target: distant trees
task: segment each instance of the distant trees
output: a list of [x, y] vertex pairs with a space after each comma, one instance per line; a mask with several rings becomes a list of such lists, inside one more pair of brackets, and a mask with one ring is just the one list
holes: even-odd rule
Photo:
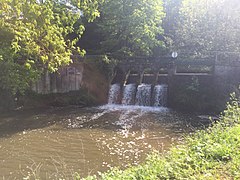
[[240, 40], [239, 36], [240, 32], [240, 4], [238, 0], [206, 0], [202, 1], [196, 0], [183, 0], [179, 10], [178, 25], [176, 32], [175, 46], [182, 52], [187, 52], [200, 53], [204, 51], [210, 51], [239, 52], [240, 48]]
[[175, 48], [177, 36], [177, 31], [179, 23], [180, 16], [180, 12], [181, 4], [183, 0], [164, 0], [164, 10], [166, 14], [166, 16], [163, 20], [163, 23], [164, 35], [167, 48], [169, 51], [176, 50]]
[[101, 15], [94, 23], [87, 26], [87, 31], [83, 38], [84, 40], [83, 45], [88, 43], [87, 49], [96, 54], [107, 53], [123, 56], [147, 56], [160, 55], [173, 50], [177, 50], [182, 54], [200, 54], [207, 51], [225, 51], [238, 52], [240, 47], [240, 38], [237, 37], [240, 32], [240, 5], [238, 0], [206, 0], [202, 1], [194, 0], [156, 0], [152, 1], [138, 0], [106, 0], [99, 8]]

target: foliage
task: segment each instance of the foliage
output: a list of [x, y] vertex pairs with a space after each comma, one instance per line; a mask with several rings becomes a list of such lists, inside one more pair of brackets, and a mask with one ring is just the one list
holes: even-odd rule
[[142, 0], [106, 0], [100, 7], [101, 16], [97, 23], [98, 26], [103, 35], [103, 39], [101, 43], [102, 47], [104, 53], [111, 53], [120, 57], [125, 56], [147, 56], [152, 55], [155, 48], [161, 49], [164, 45], [163, 40], [163, 33], [162, 22], [165, 15], [163, 11], [163, 5], [161, 0], [154, 0], [150, 1]]
[[[206, 130], [201, 130], [193, 135], [186, 137], [186, 141], [184, 144], [174, 147], [166, 154], [152, 153], [144, 164], [140, 165], [124, 170], [122, 170], [115, 168], [106, 173], [100, 173], [99, 177], [95, 176], [91, 176], [84, 179], [89, 180], [99, 179], [110, 180], [118, 179], [130, 180], [134, 180], [170, 179], [240, 179], [240, 111], [239, 100], [233, 99], [233, 101], [229, 104], [221, 117], [219, 122], [213, 123], [213, 125]], [[80, 179], [79, 175], [77, 179]]]
[[198, 104], [200, 93], [201, 95], [200, 88], [199, 79], [197, 77], [193, 77], [189, 83], [189, 84], [184, 87], [182, 92], [179, 93], [180, 96], [177, 98], [179, 98], [179, 102], [183, 107], [184, 105], [187, 109], [191, 109], [188, 107], [192, 107], [192, 108], [197, 105], [201, 103], [199, 102]]
[[176, 51], [176, 48], [174, 43], [177, 38], [177, 31], [180, 14], [180, 9], [182, 1], [183, 0], [164, 0], [164, 10], [166, 14], [166, 16], [163, 20], [163, 25], [166, 42], [168, 50], [172, 51]]
[[107, 81], [111, 81], [110, 80], [114, 74], [114, 69], [117, 63], [117, 60], [113, 58], [110, 58], [106, 55], [95, 55], [97, 56], [91, 55], [93, 56], [89, 55], [91, 56], [86, 56], [86, 59], [84, 59], [84, 63], [86, 64], [90, 64], [95, 68], [95, 72], [97, 70], [103, 75], [104, 75]]
[[[1, 59], [0, 64], [0, 68], [5, 70], [0, 73], [0, 88], [4, 89], [8, 89], [14, 92], [18, 90], [21, 91], [30, 85], [31, 80], [35, 79], [42, 72], [47, 69], [52, 72], [56, 71], [60, 66], [70, 64], [71, 60], [70, 56], [74, 53], [79, 53], [83, 56], [86, 52], [75, 45], [83, 33], [84, 29], [81, 19], [83, 16], [89, 21], [93, 21], [99, 14], [97, 10], [99, 1], [77, 0], [66, 1], [62, 0], [2, 0], [0, 3], [0, 55]], [[72, 33], [76, 33], [76, 37], [70, 36]]]
[[209, 1], [187, 0], [183, 0], [180, 9], [180, 15], [178, 19], [178, 26], [176, 34], [175, 45], [179, 50], [183, 52], [200, 53], [204, 51], [216, 51], [239, 52], [240, 42], [238, 35], [240, 32], [240, 24], [239, 26], [240, 16], [239, 14], [240, 10], [240, 5], [238, 0], [213, 0]]

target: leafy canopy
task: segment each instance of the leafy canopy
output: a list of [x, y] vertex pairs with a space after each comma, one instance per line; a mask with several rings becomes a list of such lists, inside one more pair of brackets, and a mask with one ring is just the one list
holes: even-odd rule
[[[72, 0], [68, 1], [62, 0], [0, 0], [0, 58], [0, 88], [7, 89], [14, 91], [18, 89], [24, 89], [28, 86], [32, 79], [35, 79], [39, 73], [45, 69], [47, 69], [52, 72], [56, 71], [60, 66], [69, 64], [71, 60], [70, 56], [74, 53], [84, 55], [85, 51], [75, 46], [84, 31], [84, 27], [81, 21], [83, 17], [89, 21], [93, 21], [99, 14], [98, 9], [97, 11], [99, 1], [95, 0]], [[74, 33], [76, 36], [70, 36]]]
[[111, 53], [117, 55], [124, 56], [148, 56], [153, 54], [154, 49], [159, 48], [164, 46], [163, 39], [163, 34], [162, 21], [165, 15], [163, 9], [163, 5], [161, 0], [153, 0], [149, 1], [145, 0], [105, 0], [102, 6], [100, 6], [101, 17], [98, 22], [98, 26], [104, 37], [102, 43], [101, 41], [102, 48], [105, 53]]
[[213, 0], [209, 1], [189, 0], [183, 0], [180, 9], [180, 16], [178, 28], [177, 32], [176, 45], [183, 51], [201, 52], [202, 51], [218, 51], [239, 52], [240, 48], [240, 41], [239, 37], [240, 31], [240, 5], [238, 0]]

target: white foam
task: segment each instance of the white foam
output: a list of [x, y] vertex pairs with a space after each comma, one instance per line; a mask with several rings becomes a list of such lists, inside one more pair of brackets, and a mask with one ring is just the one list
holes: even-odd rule
[[109, 92], [108, 103], [109, 104], [117, 104], [118, 102], [121, 91], [121, 87], [120, 84], [115, 84], [111, 85]]
[[162, 107], [160, 106], [166, 107], [167, 103], [167, 90], [168, 86], [164, 84], [165, 85], [155, 85], [154, 88], [153, 92], [154, 102], [154, 106], [158, 106]]
[[171, 111], [169, 110], [171, 109], [164, 107], [157, 107], [145, 106], [129, 105], [120, 105], [106, 104], [108, 105], [104, 105], [96, 108], [103, 110], [116, 111], [123, 111], [130, 110], [135, 111], [152, 112], [163, 112], [163, 113]]

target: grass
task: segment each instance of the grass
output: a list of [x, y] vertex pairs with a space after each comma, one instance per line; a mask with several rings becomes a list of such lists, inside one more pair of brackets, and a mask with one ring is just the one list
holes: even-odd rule
[[[118, 168], [114, 168], [105, 173], [99, 173], [99, 175], [91, 176], [84, 178], [84, 180], [93, 180], [97, 179], [110, 180], [144, 180], [167, 179], [178, 179], [180, 180], [185, 179], [190, 180], [203, 179], [207, 180], [226, 179], [240, 179], [240, 109], [238, 100], [234, 100], [228, 104], [226, 109], [221, 117], [219, 122], [213, 123], [213, 125], [207, 129], [198, 131], [194, 135], [186, 137], [184, 144], [173, 147], [167, 154], [160, 154], [156, 152], [150, 155], [149, 156], [144, 164], [132, 167], [125, 170], [122, 170]], [[76, 175], [76, 179], [80, 179], [80, 176]]]

